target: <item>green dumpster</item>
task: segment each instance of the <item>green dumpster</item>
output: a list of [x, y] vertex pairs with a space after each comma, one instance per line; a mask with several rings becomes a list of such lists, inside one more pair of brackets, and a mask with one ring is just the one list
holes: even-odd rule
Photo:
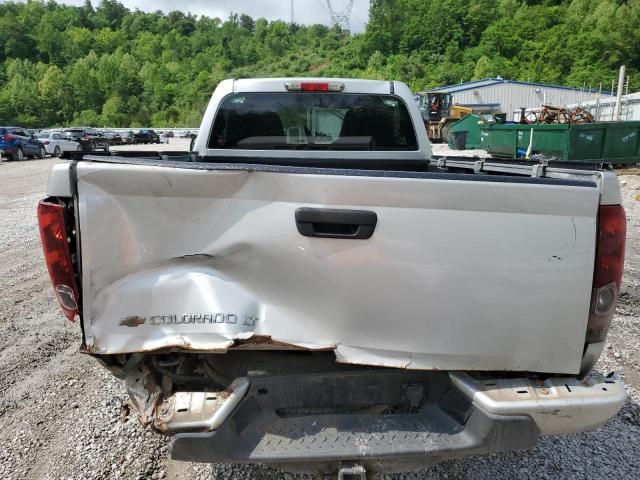
[[468, 131], [459, 131], [457, 132], [451, 132], [449, 142], [449, 148], [456, 150], [463, 150], [466, 148], [467, 136]]
[[524, 158], [531, 142], [531, 154], [539, 153], [567, 162], [583, 162], [590, 163], [604, 161], [614, 164], [630, 164], [640, 162], [640, 121], [628, 121], [626, 122], [604, 122], [572, 125], [566, 124], [550, 124], [522, 125], [518, 124], [500, 125], [487, 125], [482, 128], [481, 137], [481, 147], [494, 156], [512, 158]]
[[451, 125], [449, 132], [449, 147], [456, 150], [467, 149], [474, 149], [481, 148], [481, 128], [485, 125], [486, 120], [483, 116], [476, 114], [470, 114], [461, 118]]

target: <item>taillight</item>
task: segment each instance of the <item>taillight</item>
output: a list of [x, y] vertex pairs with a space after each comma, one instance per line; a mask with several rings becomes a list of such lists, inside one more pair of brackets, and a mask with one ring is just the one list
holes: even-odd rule
[[89, 137], [87, 136], [83, 136], [79, 139], [83, 141], [88, 141], [89, 139]]
[[344, 88], [344, 84], [339, 82], [299, 82], [285, 82], [285, 88], [289, 91], [306, 91], [329, 92], [341, 92]]
[[64, 207], [44, 200], [39, 202], [37, 210], [41, 241], [45, 259], [57, 299], [66, 317], [73, 321], [78, 312], [78, 290], [75, 278], [69, 247], [69, 243], [64, 218]]
[[626, 233], [626, 219], [623, 207], [619, 205], [600, 206], [598, 217], [598, 230], [595, 265], [589, 319], [587, 329], [586, 343], [596, 343], [604, 340], [612, 320], [617, 303], [619, 290], [623, 271]]
[[42, 142], [44, 145], [49, 145], [50, 143], [50, 141], [46, 140]]
[[5, 141], [9, 141], [13, 140], [14, 136], [10, 134], [5, 134], [3, 138]]

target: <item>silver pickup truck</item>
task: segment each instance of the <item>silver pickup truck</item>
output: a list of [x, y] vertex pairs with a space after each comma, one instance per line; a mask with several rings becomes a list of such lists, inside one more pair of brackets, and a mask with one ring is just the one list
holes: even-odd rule
[[123, 380], [142, 422], [171, 437], [171, 457], [187, 461], [268, 463], [292, 471], [316, 471], [363, 478], [367, 471], [402, 471], [449, 458], [533, 446], [540, 436], [595, 429], [617, 413], [625, 399], [624, 387], [615, 375], [590, 372], [601, 352], [616, 305], [623, 267], [626, 223], [616, 176], [606, 169], [573, 169], [536, 163], [510, 163], [464, 158], [433, 158], [421, 115], [406, 84], [391, 81], [283, 78], [223, 81], [213, 93], [192, 152], [74, 154], [76, 159], [53, 166], [46, 198], [39, 203], [38, 214], [45, 257], [60, 306], [70, 321], [78, 317], [83, 334], [82, 349]]

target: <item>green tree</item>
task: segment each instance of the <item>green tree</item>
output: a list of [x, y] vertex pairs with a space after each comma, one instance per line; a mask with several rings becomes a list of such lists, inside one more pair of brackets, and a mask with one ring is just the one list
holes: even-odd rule
[[66, 81], [66, 77], [63, 71], [55, 65], [50, 65], [46, 70], [42, 78], [38, 83], [38, 90], [41, 101], [42, 114], [44, 117], [42, 120], [43, 124], [48, 125], [63, 123], [68, 116], [73, 113], [68, 102], [70, 90]]
[[71, 27], [65, 30], [66, 38], [63, 43], [63, 54], [66, 64], [72, 63], [74, 61], [87, 55], [94, 47], [94, 35], [92, 31], [85, 27]]
[[101, 126], [102, 123], [100, 115], [94, 110], [83, 110], [82, 112], [76, 113], [71, 123], [72, 125], [81, 126], [89, 126], [94, 127]]
[[101, 0], [99, 7], [96, 10], [93, 19], [94, 24], [99, 27], [106, 27], [112, 29], [118, 29], [121, 25], [123, 20], [129, 12], [127, 8], [116, 0]]
[[620, 64], [627, 64], [632, 90], [640, 88], [640, 0], [371, 0], [366, 32], [355, 36], [324, 25], [304, 26], [234, 14], [224, 20], [174, 11], [170, 13], [131, 11], [116, 0], [101, 0], [95, 9], [88, 0], [81, 6], [62, 5], [54, 1], [30, 0], [26, 2], [0, 2], [0, 123], [15, 123], [36, 126], [77, 123], [92, 125], [135, 126], [175, 125], [196, 126], [217, 83], [224, 78], [271, 76], [323, 76], [401, 79], [417, 90], [468, 80], [500, 75], [507, 78], [609, 88]]
[[104, 125], [111, 125], [120, 126], [125, 124], [126, 114], [125, 107], [125, 103], [118, 94], [112, 94], [105, 102], [102, 108], [102, 113], [101, 118]]

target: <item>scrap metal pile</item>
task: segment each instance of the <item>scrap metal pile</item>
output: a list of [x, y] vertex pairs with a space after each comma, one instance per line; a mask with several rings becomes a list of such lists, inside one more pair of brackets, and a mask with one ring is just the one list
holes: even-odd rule
[[594, 116], [587, 110], [581, 107], [570, 109], [554, 107], [545, 105], [538, 111], [522, 112], [521, 118], [519, 123], [524, 124], [577, 124], [594, 123]]

